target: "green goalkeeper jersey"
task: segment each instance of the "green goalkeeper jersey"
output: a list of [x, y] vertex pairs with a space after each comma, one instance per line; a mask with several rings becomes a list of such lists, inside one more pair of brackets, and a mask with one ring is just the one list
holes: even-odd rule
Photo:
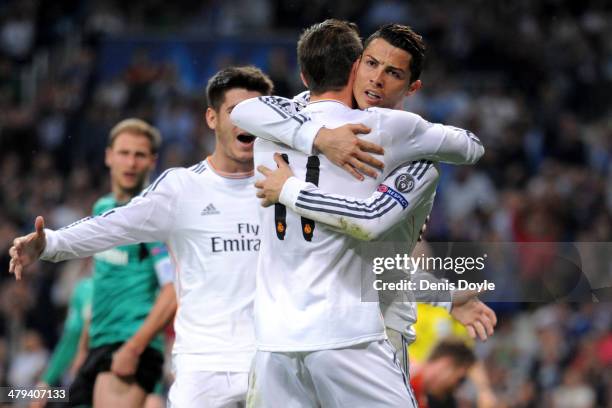
[[[140, 328], [153, 306], [160, 287], [172, 281], [172, 270], [166, 247], [163, 243], [143, 243], [116, 247], [94, 255], [92, 315], [90, 326], [90, 348], [126, 341]], [[98, 200], [94, 206], [93, 215], [98, 216], [120, 205], [111, 194]], [[158, 335], [149, 345], [161, 351], [163, 347], [161, 335]]]

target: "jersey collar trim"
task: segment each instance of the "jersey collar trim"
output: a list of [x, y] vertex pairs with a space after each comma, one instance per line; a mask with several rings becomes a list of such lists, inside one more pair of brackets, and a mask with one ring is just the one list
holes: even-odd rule
[[232, 173], [226, 172], [219, 170], [213, 165], [209, 155], [206, 159], [207, 164], [214, 173], [220, 177], [228, 179], [246, 179], [254, 176], [254, 169], [248, 172]]
[[308, 105], [312, 105], [325, 102], [332, 102], [340, 105], [349, 109], [352, 109], [344, 103], [340, 101], [333, 99], [320, 99], [320, 100], [308, 102]]

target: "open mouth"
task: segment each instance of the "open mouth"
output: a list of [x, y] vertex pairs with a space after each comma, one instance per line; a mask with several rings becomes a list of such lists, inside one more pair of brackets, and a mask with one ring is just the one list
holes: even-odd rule
[[240, 142], [244, 144], [250, 144], [254, 142], [255, 138], [255, 136], [248, 134], [241, 134], [237, 136], [237, 140]]
[[370, 98], [377, 100], [381, 100], [382, 98], [381, 96], [373, 92], [369, 91], [365, 91], [366, 96], [368, 96]]

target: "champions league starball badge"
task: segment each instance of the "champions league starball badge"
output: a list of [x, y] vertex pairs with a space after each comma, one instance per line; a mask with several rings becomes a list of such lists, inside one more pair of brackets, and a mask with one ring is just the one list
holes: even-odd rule
[[402, 175], [398, 176], [395, 182], [395, 186], [398, 191], [402, 193], [407, 193], [413, 190], [415, 183], [414, 178], [409, 174], [400, 174]]

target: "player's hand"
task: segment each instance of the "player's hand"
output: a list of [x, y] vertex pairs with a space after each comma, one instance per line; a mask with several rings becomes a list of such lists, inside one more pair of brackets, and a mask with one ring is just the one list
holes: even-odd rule
[[380, 154], [384, 154], [384, 149], [379, 145], [360, 139], [355, 135], [368, 133], [372, 130], [365, 125], [357, 124], [347, 124], [334, 129], [321, 128], [318, 133], [314, 141], [314, 147], [327, 157], [334, 164], [344, 169], [359, 180], [363, 180], [365, 175], [376, 178], [378, 174], [375, 169], [383, 169], [385, 164], [368, 153]]
[[484, 342], [488, 337], [493, 335], [495, 327], [497, 323], [497, 318], [494, 311], [476, 297], [471, 297], [466, 300], [462, 299], [458, 301], [453, 298], [453, 305], [451, 311], [451, 315], [457, 320], [465, 326], [470, 336], [474, 339], [478, 338]]
[[113, 355], [111, 370], [114, 374], [120, 377], [127, 377], [135, 374], [138, 366], [140, 355], [129, 343], [124, 343]]
[[17, 280], [20, 280], [24, 268], [38, 260], [46, 245], [46, 239], [44, 231], [44, 219], [42, 216], [38, 216], [35, 221], [35, 232], [28, 234], [28, 235], [16, 238], [13, 242], [13, 246], [9, 250], [10, 259], [9, 268], [9, 272], [14, 273]]
[[267, 207], [278, 202], [283, 187], [287, 179], [293, 176], [293, 174], [288, 164], [283, 159], [279, 153], [274, 153], [274, 159], [278, 167], [278, 168], [274, 171], [262, 165], [258, 166], [257, 170], [267, 178], [256, 182], [255, 186], [258, 190], [256, 194], [261, 200], [261, 204], [263, 207]]

